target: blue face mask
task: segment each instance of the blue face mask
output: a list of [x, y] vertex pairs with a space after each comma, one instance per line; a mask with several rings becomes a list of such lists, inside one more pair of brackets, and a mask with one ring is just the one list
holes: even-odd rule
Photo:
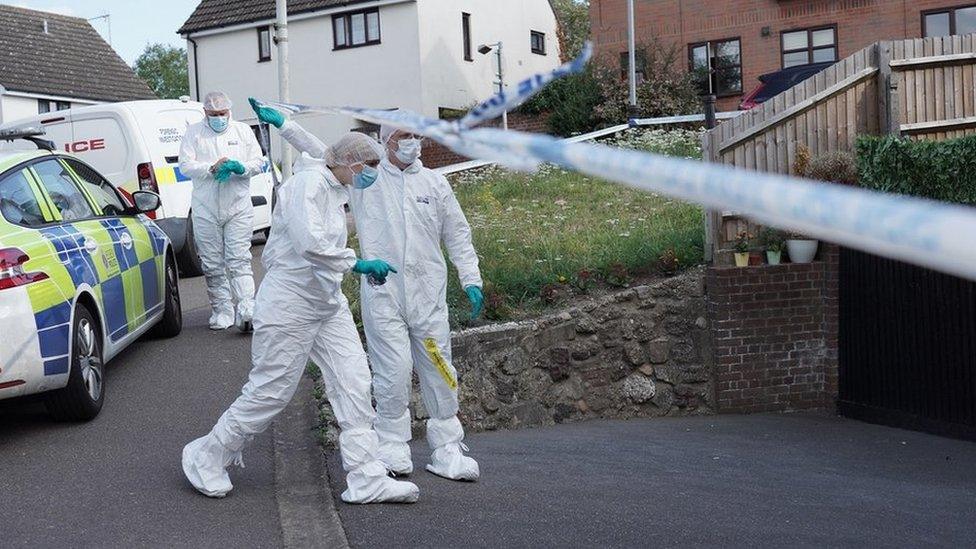
[[228, 128], [229, 122], [229, 116], [207, 116], [207, 121], [208, 125], [214, 132], [219, 133], [223, 133]]
[[365, 189], [374, 184], [380, 174], [377, 169], [370, 166], [364, 166], [363, 170], [354, 176], [353, 183], [353, 187], [356, 189]]

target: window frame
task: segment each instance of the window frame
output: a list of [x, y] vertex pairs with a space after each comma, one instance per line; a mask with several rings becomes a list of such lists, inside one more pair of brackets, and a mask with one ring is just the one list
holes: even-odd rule
[[[258, 46], [258, 63], [268, 62], [272, 60], [272, 46], [271, 25], [260, 27], [257, 28]], [[268, 48], [267, 55], [262, 54], [262, 49], [264, 44], [262, 35], [267, 32], [267, 42]]]
[[[530, 49], [532, 53], [543, 56], [547, 56], [546, 39], [546, 34], [540, 31], [530, 30]], [[541, 49], [536, 49], [534, 41], [537, 36], [541, 38], [541, 43], [542, 45]]]
[[[332, 16], [333, 51], [377, 45], [382, 43], [382, 26], [379, 7], [370, 8], [340, 13]], [[352, 44], [352, 18], [356, 15], [363, 15], [364, 19], [364, 32], [366, 37], [366, 41], [360, 44]], [[369, 15], [376, 13], [377, 23], [377, 35], [375, 40], [370, 40], [369, 33]], [[339, 44], [336, 29], [337, 21], [342, 21], [346, 42], [346, 44]]]
[[[61, 156], [45, 156], [33, 160], [24, 165], [31, 175], [38, 188], [43, 194], [48, 205], [52, 212], [56, 212], [61, 219], [53, 222], [49, 225], [79, 222], [103, 218], [120, 217], [100, 215], [100, 209], [93, 203], [71, 168], [63, 161]], [[53, 161], [69, 174], [70, 181], [81, 195], [93, 216], [83, 217], [77, 219], [65, 220], [60, 210], [54, 202], [50, 192], [44, 184], [41, 176], [36, 169], [37, 166], [49, 161]]]
[[474, 62], [473, 53], [473, 46], [471, 30], [471, 13], [462, 12], [462, 32], [463, 54], [463, 61]]
[[[132, 205], [106, 177], [102, 175], [89, 164], [77, 158], [58, 156], [58, 160], [69, 170], [69, 174], [74, 178], [76, 184], [82, 191], [96, 215], [96, 219], [106, 218], [129, 217], [136, 217]], [[86, 183], [71, 164], [70, 162], [76, 162], [80, 164], [102, 179], [122, 206], [122, 212], [118, 214], [107, 214], [104, 210], [87, 191], [85, 187]]]
[[[790, 53], [807, 52], [807, 63], [800, 65], [792, 65], [791, 67], [810, 65], [816, 63], [813, 59], [814, 55], [814, 51], [832, 48], [834, 49], [834, 59], [831, 61], [836, 63], [840, 59], [838, 26], [835, 22], [834, 24], [816, 26], [814, 27], [803, 27], [780, 31], [780, 51], [781, 69], [786, 69], [785, 60], [785, 56]], [[784, 39], [786, 34], [798, 33], [804, 30], [807, 34], [807, 47], [788, 50], [785, 49]], [[833, 44], [829, 46], [813, 46], [813, 33], [822, 30], [833, 30]]]
[[922, 37], [927, 39], [926, 16], [945, 13], [949, 15], [949, 36], [957, 35], [956, 30], [956, 16], [955, 12], [961, 9], [976, 8], [976, 3], [971, 3], [959, 5], [920, 11]]
[[[740, 96], [744, 94], [744, 79], [742, 47], [742, 43], [741, 36], [731, 37], [704, 41], [688, 44], [688, 52], [689, 72], [694, 73], [695, 68], [694, 63], [694, 49], [705, 46], [707, 51], [709, 95], [714, 95], [718, 98], [723, 98]], [[724, 69], [735, 68], [739, 68], [739, 90], [719, 94], [715, 93], [714, 78], [717, 69], [712, 66], [712, 53], [713, 45], [728, 42], [738, 42], [738, 47], [739, 55], [738, 64], [727, 67], [721, 67]]]

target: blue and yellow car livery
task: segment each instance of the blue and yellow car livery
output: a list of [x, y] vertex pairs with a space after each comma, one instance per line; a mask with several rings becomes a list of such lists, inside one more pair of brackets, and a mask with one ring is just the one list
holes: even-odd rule
[[175, 261], [169, 239], [154, 222], [130, 204], [92, 168], [71, 155], [40, 150], [0, 154], [0, 348], [0, 399], [48, 391], [66, 391], [78, 360], [74, 353], [78, 314], [83, 309], [93, 320], [97, 357], [85, 359], [101, 366], [154, 325], [175, 336], [181, 327]]

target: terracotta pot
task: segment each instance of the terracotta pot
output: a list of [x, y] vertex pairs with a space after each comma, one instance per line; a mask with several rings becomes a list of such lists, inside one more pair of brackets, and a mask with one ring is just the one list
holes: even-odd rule
[[763, 260], [761, 252], [751, 252], [749, 256], [749, 266], [759, 266], [763, 265]]

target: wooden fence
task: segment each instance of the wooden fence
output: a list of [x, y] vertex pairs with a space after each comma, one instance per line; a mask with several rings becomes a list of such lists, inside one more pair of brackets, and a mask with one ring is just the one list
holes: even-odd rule
[[[732, 120], [725, 122], [705, 134], [703, 142], [705, 160], [759, 171], [792, 174], [798, 148], [805, 147], [813, 157], [832, 151], [850, 151], [858, 135], [894, 134], [927, 139], [947, 139], [976, 133], [976, 90], [973, 83], [976, 54], [973, 35], [879, 42], [855, 53], [805, 81]], [[758, 227], [734, 211], [710, 212], [706, 215], [706, 255], [718, 266], [731, 262], [731, 243], [739, 232], [746, 230], [756, 235]]]

